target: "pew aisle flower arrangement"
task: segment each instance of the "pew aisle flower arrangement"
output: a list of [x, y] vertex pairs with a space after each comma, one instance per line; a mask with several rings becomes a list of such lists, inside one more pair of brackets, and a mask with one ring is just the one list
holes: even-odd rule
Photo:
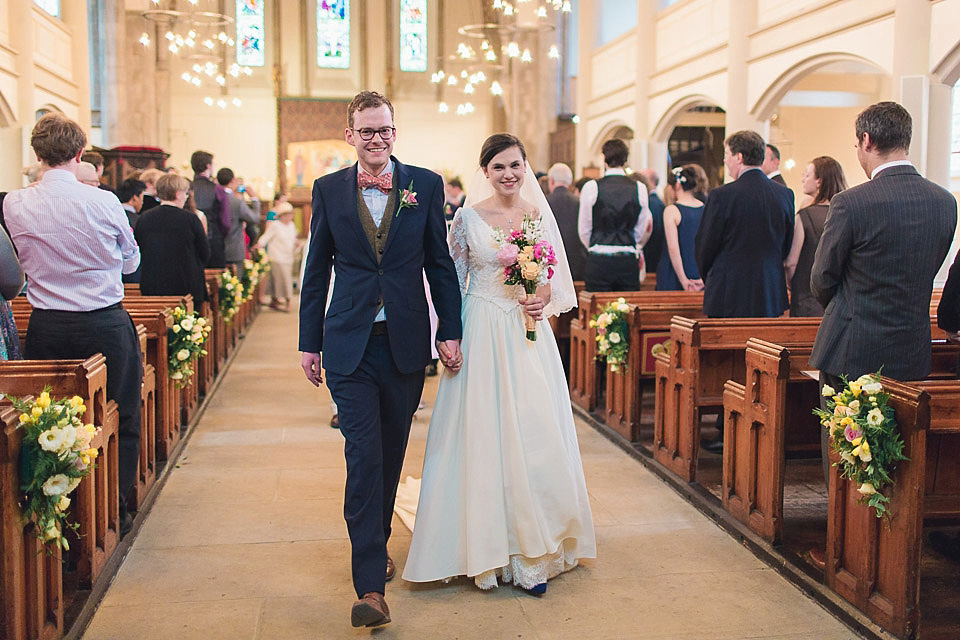
[[622, 296], [615, 301], [609, 303], [589, 321], [589, 326], [596, 329], [597, 353], [596, 359], [605, 359], [613, 372], [618, 372], [622, 365], [625, 369], [629, 350], [629, 335], [627, 323], [628, 304]]
[[168, 330], [168, 376], [174, 380], [177, 387], [182, 388], [189, 385], [193, 372], [193, 365], [198, 357], [207, 355], [207, 351], [203, 347], [211, 332], [211, 328], [207, 321], [196, 312], [187, 312], [186, 308], [181, 305], [173, 310], [174, 325]]
[[[494, 238], [500, 247], [496, 258], [504, 269], [504, 283], [509, 286], [523, 285], [527, 300], [534, 296], [538, 287], [547, 284], [554, 274], [553, 267], [557, 265], [555, 251], [551, 244], [543, 239], [542, 223], [538, 217], [535, 221], [529, 214], [525, 213], [520, 228], [506, 234], [498, 227]], [[536, 341], [536, 320], [525, 315], [526, 340]]]
[[227, 323], [231, 322], [244, 299], [240, 280], [229, 271], [223, 271], [219, 276], [219, 305], [221, 314]]
[[77, 528], [77, 524], [68, 522], [66, 512], [71, 502], [68, 496], [93, 469], [99, 451], [90, 444], [101, 429], [91, 424], [84, 424], [81, 418], [86, 409], [82, 397], [54, 399], [49, 396], [50, 387], [46, 387], [39, 396], [30, 400], [6, 396], [20, 413], [19, 428], [25, 431], [20, 456], [21, 506], [24, 520], [34, 522], [37, 537], [44, 542], [50, 542], [65, 550], [70, 549], [64, 534], [64, 530]]
[[240, 279], [242, 290], [243, 300], [246, 301], [252, 300], [255, 289], [261, 276], [261, 264], [250, 259], [245, 259], [243, 265], [243, 271]]
[[889, 395], [884, 391], [878, 374], [866, 374], [853, 381], [843, 379], [845, 387], [837, 391], [826, 384], [822, 390], [829, 410], [814, 409], [822, 424], [829, 431], [831, 446], [840, 456], [839, 467], [842, 476], [856, 483], [861, 497], [860, 501], [875, 509], [877, 517], [888, 515], [889, 498], [883, 494], [893, 483], [891, 474], [896, 462], [907, 459], [903, 454], [903, 442], [897, 430], [893, 408], [888, 405]]

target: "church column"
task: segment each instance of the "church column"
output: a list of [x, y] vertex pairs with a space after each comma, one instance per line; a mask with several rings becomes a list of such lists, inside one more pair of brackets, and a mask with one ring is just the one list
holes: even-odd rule
[[757, 21], [757, 0], [729, 0], [729, 40], [727, 48], [727, 102], [725, 106], [726, 114], [726, 135], [742, 130], [754, 130], [766, 139], [769, 134], [769, 123], [756, 120], [749, 110], [748, 97], [749, 82], [748, 78], [749, 34], [755, 28]]
[[91, 126], [90, 103], [88, 20], [86, 4], [65, 2], [62, 6], [62, 20], [68, 27], [71, 33], [71, 48], [73, 80], [77, 87], [78, 123], [85, 131], [89, 131]]
[[899, 90], [899, 100], [910, 113], [913, 119], [913, 133], [909, 157], [923, 175], [949, 189], [950, 136], [944, 134], [951, 129], [951, 87], [934, 81], [929, 74], [930, 63], [928, 47], [917, 46], [918, 42], [928, 42], [931, 29], [931, 4], [923, 0], [896, 0], [894, 26], [893, 82]]
[[640, 0], [637, 32], [638, 40], [638, 52], [637, 75], [635, 79], [635, 102], [634, 143], [631, 152], [631, 165], [637, 170], [644, 168], [652, 168], [664, 179], [667, 166], [667, 143], [653, 140], [651, 136], [654, 124], [650, 122], [649, 96], [651, 83], [650, 79], [656, 69], [656, 23], [659, 6], [658, 0]]
[[16, 69], [18, 75], [16, 104], [11, 106], [15, 109], [18, 126], [21, 128], [21, 166], [28, 165], [36, 161], [30, 146], [30, 136], [34, 120], [34, 112], [40, 105], [35, 105], [35, 78], [34, 59], [35, 43], [32, 12], [36, 10], [32, 2], [10, 2], [10, 25], [19, 25], [19, 28], [11, 28], [10, 33], [11, 44], [17, 52]]
[[576, 156], [579, 167], [572, 167], [575, 179], [583, 175], [583, 169], [594, 162], [595, 158], [590, 149], [589, 124], [591, 118], [589, 102], [592, 92], [592, 68], [595, 45], [596, 25], [596, 15], [600, 0], [580, 0], [578, 19], [579, 23], [578, 38], [579, 66], [576, 81], [576, 108], [580, 118], [580, 123], [576, 125]]

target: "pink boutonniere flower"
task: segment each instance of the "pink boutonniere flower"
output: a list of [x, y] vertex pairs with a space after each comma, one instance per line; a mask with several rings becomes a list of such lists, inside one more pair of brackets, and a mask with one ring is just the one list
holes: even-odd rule
[[396, 216], [399, 216], [400, 211], [408, 207], [416, 207], [418, 203], [417, 200], [417, 194], [413, 189], [414, 185], [412, 180], [406, 189], [401, 190], [400, 195], [400, 201]]

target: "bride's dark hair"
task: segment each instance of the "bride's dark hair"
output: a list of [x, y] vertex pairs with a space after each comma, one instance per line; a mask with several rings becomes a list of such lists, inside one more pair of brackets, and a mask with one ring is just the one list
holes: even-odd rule
[[488, 137], [481, 148], [480, 159], [480, 166], [485, 168], [493, 158], [501, 152], [513, 147], [518, 147], [522, 157], [526, 161], [526, 156], [525, 149], [521, 141], [517, 137], [507, 133], [498, 133]]

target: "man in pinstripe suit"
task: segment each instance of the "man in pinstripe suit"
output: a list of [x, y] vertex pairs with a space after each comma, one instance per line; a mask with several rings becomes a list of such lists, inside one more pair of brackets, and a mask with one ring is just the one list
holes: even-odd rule
[[[957, 222], [957, 202], [949, 192], [921, 176], [907, 158], [912, 130], [911, 116], [902, 106], [894, 102], [882, 102], [866, 108], [856, 119], [857, 155], [869, 181], [833, 196], [811, 273], [811, 290], [826, 309], [809, 362], [820, 370], [820, 384], [840, 389], [840, 374], [850, 379], [881, 370], [887, 376], [899, 380], [922, 379], [930, 373], [931, 361], [929, 306], [934, 278], [948, 252]], [[828, 437], [825, 428], [821, 433], [824, 474], [829, 478]], [[823, 567], [823, 550], [817, 548], [809, 552], [814, 563]]]
[[857, 157], [870, 181], [837, 194], [831, 201], [828, 215], [811, 274], [811, 289], [826, 310], [809, 360], [834, 387], [839, 374], [852, 378], [882, 369], [884, 375], [899, 380], [921, 379], [929, 374], [931, 365], [929, 306], [934, 278], [947, 255], [957, 223], [957, 202], [949, 192], [921, 176], [907, 159], [912, 127], [910, 114], [898, 103], [882, 102], [866, 108], [856, 119]]

